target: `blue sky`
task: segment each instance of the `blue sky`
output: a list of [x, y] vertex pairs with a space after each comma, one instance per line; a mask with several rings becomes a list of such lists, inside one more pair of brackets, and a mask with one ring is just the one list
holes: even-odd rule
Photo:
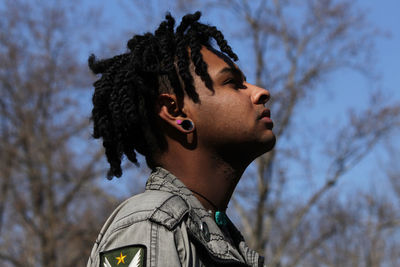
[[369, 0], [370, 1], [363, 1], [363, 3], [370, 11], [369, 15], [372, 21], [384, 30], [389, 31], [389, 37], [385, 39], [381, 39], [377, 41], [378, 63], [378, 67], [383, 73], [383, 86], [391, 89], [396, 93], [396, 97], [400, 97], [400, 50], [400, 15], [399, 17], [400, 9], [400, 1], [396, 0], [373, 1]]
[[[380, 77], [376, 81], [367, 80], [360, 76], [354, 73], [349, 74], [344, 71], [336, 73], [329, 81], [330, 90], [335, 92], [334, 97], [337, 101], [330, 101], [329, 97], [321, 96], [317, 110], [321, 116], [328, 115], [332, 110], [343, 108], [336, 105], [341, 102], [345, 109], [354, 106], [358, 104], [365, 105], [367, 101], [368, 95], [374, 88], [379, 88], [387, 95], [389, 101], [400, 103], [400, 18], [399, 14], [400, 10], [400, 1], [394, 0], [374, 1], [370, 0], [368, 1], [358, 1], [360, 6], [367, 10], [368, 20], [379, 28], [386, 35], [376, 39], [375, 55], [375, 68]], [[389, 186], [386, 180], [381, 180], [381, 172], [380, 168], [385, 165], [385, 157], [387, 157], [382, 147], [378, 147], [360, 163], [360, 165], [346, 175], [348, 179], [342, 179], [343, 183], [348, 184], [358, 188], [363, 187], [368, 190], [373, 186], [377, 186], [383, 190]], [[396, 135], [392, 140], [394, 146], [400, 149], [400, 141], [399, 130]], [[341, 88], [351, 88], [351, 94], [347, 91]], [[364, 178], [369, 176], [371, 180], [368, 183]]]

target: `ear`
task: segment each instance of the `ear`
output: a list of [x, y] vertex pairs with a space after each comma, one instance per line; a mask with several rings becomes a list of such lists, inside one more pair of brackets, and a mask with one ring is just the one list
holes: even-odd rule
[[[194, 131], [194, 125], [192, 121], [184, 114], [178, 103], [176, 96], [171, 94], [159, 94], [157, 101], [157, 112], [159, 117], [166, 123], [183, 133], [190, 133]], [[186, 125], [191, 123], [193, 127], [188, 128]]]

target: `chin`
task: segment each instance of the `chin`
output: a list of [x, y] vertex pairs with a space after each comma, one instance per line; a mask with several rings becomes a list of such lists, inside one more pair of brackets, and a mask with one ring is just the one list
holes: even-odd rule
[[247, 145], [245, 149], [247, 151], [242, 154], [243, 155], [247, 155], [250, 160], [250, 162], [254, 160], [258, 157], [272, 150], [274, 147], [276, 143], [276, 138], [274, 134], [271, 135], [267, 137], [269, 138], [264, 138], [260, 143], [260, 141], [250, 144]]
[[273, 133], [273, 135], [269, 141], [267, 145], [268, 149], [268, 151], [272, 150], [275, 146], [276, 142], [276, 137]]
[[262, 155], [263, 154], [272, 150], [275, 146], [276, 142], [276, 138], [274, 134], [273, 134], [267, 138], [264, 139], [261, 143], [261, 144], [259, 143], [256, 150], [257, 150], [257, 157]]
[[262, 141], [262, 146], [266, 151], [264, 152], [267, 152], [273, 149], [276, 143], [276, 137], [275, 135], [272, 131], [268, 131], [270, 132], [266, 135], [264, 137]]

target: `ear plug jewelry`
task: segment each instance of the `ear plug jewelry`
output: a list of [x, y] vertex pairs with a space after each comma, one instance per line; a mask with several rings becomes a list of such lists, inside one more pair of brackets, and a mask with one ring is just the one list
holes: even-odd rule
[[183, 120], [176, 120], [177, 124], [181, 126], [185, 131], [189, 131], [193, 130], [194, 126], [193, 122], [191, 120], [187, 119]]

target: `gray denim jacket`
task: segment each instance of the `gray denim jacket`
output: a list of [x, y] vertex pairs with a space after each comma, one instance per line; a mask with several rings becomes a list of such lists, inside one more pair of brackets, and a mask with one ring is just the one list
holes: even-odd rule
[[248, 248], [242, 236], [233, 224], [229, 220], [224, 232], [220, 229], [214, 220], [192, 193], [182, 182], [166, 170], [158, 167], [151, 175], [147, 183], [145, 192], [134, 196], [122, 203], [112, 214], [106, 222], [99, 234], [88, 261], [87, 267], [133, 266], [197, 266], [263, 266], [263, 257], [254, 251]]

